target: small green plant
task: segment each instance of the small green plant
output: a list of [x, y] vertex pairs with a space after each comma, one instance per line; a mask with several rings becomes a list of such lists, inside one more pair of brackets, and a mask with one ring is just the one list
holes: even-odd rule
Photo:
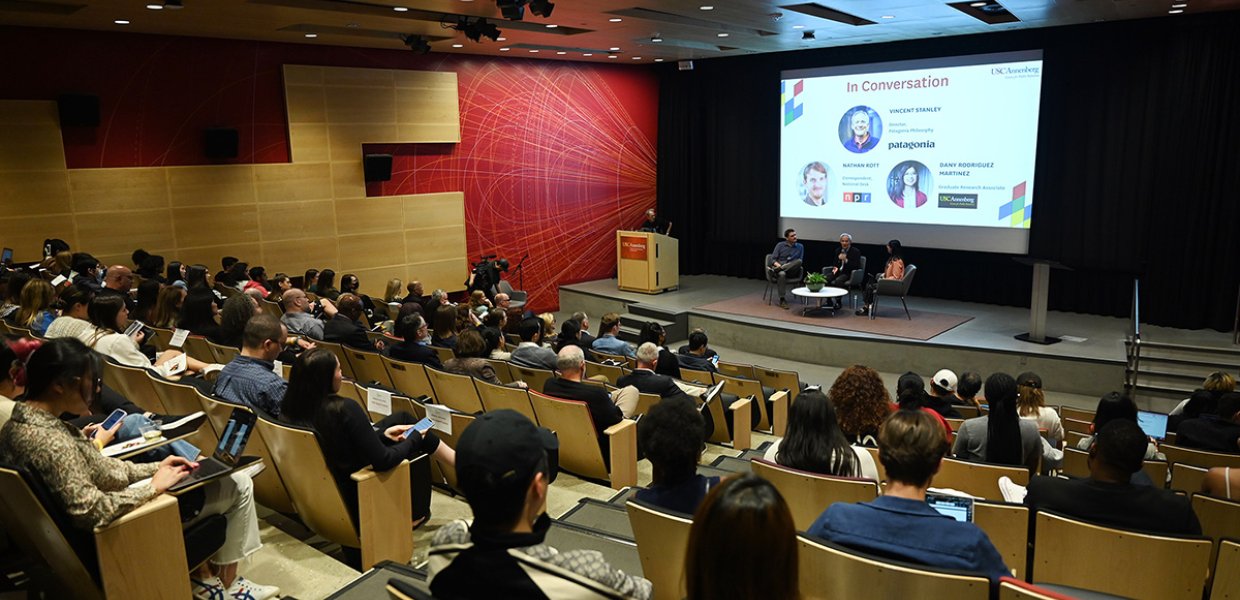
[[808, 285], [824, 285], [828, 282], [825, 276], [818, 272], [808, 274], [804, 281]]

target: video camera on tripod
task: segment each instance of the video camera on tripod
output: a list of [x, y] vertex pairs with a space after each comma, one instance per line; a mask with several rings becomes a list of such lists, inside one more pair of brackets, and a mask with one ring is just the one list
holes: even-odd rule
[[509, 261], [505, 259], [497, 259], [497, 254], [483, 255], [479, 261], [471, 263], [473, 268], [470, 276], [466, 283], [468, 292], [479, 290], [483, 291], [489, 299], [493, 298], [494, 290], [501, 278], [500, 273], [509, 271]]

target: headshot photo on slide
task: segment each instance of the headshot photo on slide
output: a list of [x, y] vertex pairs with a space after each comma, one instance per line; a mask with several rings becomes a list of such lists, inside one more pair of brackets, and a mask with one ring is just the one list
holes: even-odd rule
[[804, 203], [813, 206], [823, 206], [827, 200], [828, 169], [824, 162], [818, 161], [807, 163], [801, 170], [798, 184], [801, 198]]
[[899, 163], [889, 174], [887, 184], [888, 194], [893, 203], [902, 208], [915, 208], [923, 206], [926, 202], [931, 191], [932, 183], [929, 169], [922, 163], [910, 160]]
[[869, 107], [862, 105], [851, 108], [845, 112], [841, 118], [839, 125], [839, 138], [845, 149], [851, 152], [859, 154], [865, 153], [877, 147], [882, 134], [882, 122], [876, 111]]

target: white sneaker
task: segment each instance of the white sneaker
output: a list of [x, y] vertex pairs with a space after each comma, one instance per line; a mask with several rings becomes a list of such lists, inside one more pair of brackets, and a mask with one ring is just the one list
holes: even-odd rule
[[265, 600], [276, 597], [279, 593], [279, 588], [275, 586], [266, 586], [255, 583], [242, 577], [238, 577], [227, 591], [227, 598], [234, 600]]
[[191, 579], [193, 590], [193, 595], [196, 600], [226, 600], [225, 595], [225, 591], [222, 581], [217, 577], [211, 577], [205, 580]]
[[1005, 500], [1010, 503], [1023, 503], [1025, 497], [1027, 493], [1027, 488], [1015, 483], [1008, 476], [1001, 476], [998, 481], [998, 485]]

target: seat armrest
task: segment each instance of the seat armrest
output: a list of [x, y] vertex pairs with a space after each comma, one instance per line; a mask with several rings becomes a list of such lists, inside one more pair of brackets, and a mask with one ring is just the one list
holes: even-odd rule
[[753, 407], [753, 397], [737, 399], [727, 409], [733, 412], [733, 450], [746, 450], [751, 448], [751, 419]]
[[603, 432], [609, 437], [610, 459], [610, 482], [613, 489], [621, 489], [625, 487], [637, 485], [637, 457], [636, 422], [628, 419], [623, 419], [618, 423], [608, 428]]
[[[404, 460], [392, 469], [379, 472], [368, 466], [352, 474], [351, 479], [357, 483], [359, 537], [361, 541], [362, 568], [367, 569], [381, 561], [390, 560], [400, 563], [407, 563], [413, 555], [413, 540], [410, 532], [411, 512], [410, 460]], [[427, 456], [423, 455], [413, 460], [427, 460]]]
[[786, 390], [778, 390], [770, 396], [769, 400], [772, 410], [772, 434], [781, 438], [786, 434], [789, 405], [789, 392]]
[[191, 595], [189, 573], [177, 499], [170, 495], [162, 494], [108, 524], [94, 529], [100, 575], [106, 597], [144, 597], [185, 598]]

